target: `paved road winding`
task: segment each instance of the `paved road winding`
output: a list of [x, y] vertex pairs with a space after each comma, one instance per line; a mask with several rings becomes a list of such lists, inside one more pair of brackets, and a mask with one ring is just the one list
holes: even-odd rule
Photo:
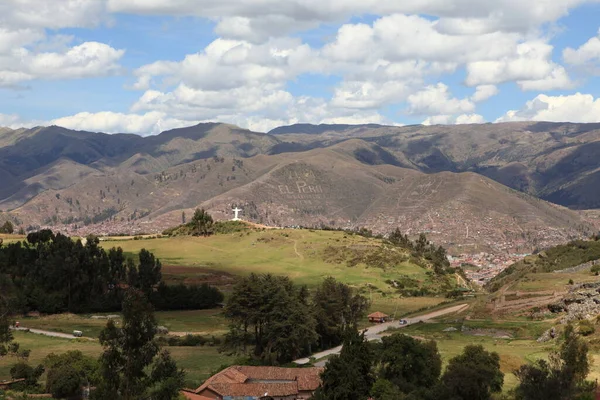
[[[469, 304], [462, 304], [438, 310], [425, 314], [409, 318], [405, 318], [408, 324], [401, 325], [399, 320], [375, 325], [372, 326], [363, 330], [365, 337], [368, 341], [372, 341], [381, 339], [381, 334], [389, 328], [402, 328], [409, 325], [423, 321], [424, 322], [437, 317], [444, 315], [461, 311], [467, 308]], [[331, 349], [316, 353], [311, 356], [317, 360], [327, 356], [340, 353], [342, 347], [341, 345]], [[311, 362], [309, 358], [303, 358], [294, 361], [294, 363], [301, 365]], [[323, 361], [314, 364], [317, 366], [323, 366], [327, 361]]]

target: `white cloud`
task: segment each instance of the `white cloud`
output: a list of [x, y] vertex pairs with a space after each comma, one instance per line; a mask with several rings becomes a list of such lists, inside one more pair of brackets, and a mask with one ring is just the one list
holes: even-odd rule
[[100, 23], [109, 21], [109, 17], [106, 11], [106, 4], [104, 0], [62, 0], [58, 1], [36, 0], [3, 0], [0, 3], [0, 26], [16, 28], [20, 28], [24, 27], [42, 29], [57, 29], [69, 27], [91, 27], [96, 26]]
[[573, 122], [600, 122], [600, 99], [588, 94], [577, 93], [572, 95], [556, 96], [539, 95], [532, 100], [527, 102], [524, 107], [519, 110], [513, 110], [509, 111], [503, 116], [497, 119], [496, 122], [519, 121], [527, 121], [531, 120], [536, 121]]
[[447, 115], [470, 112], [474, 110], [475, 104], [468, 99], [462, 99], [452, 98], [448, 86], [442, 83], [435, 85], [431, 85], [416, 93], [408, 96], [408, 105], [409, 103], [408, 113], [415, 115]]
[[485, 119], [481, 115], [477, 114], [463, 114], [458, 116], [448, 115], [437, 115], [431, 116], [426, 119], [422, 122], [422, 125], [442, 125], [465, 124], [477, 124], [486, 123]]
[[0, 127], [7, 127], [12, 129], [25, 128], [29, 128], [37, 126], [41, 126], [45, 125], [45, 122], [32, 120], [27, 121], [22, 119], [19, 115], [15, 114], [4, 114], [0, 113]]
[[156, 134], [162, 131], [180, 127], [189, 126], [198, 121], [182, 120], [167, 117], [166, 114], [158, 112], [150, 112], [143, 114], [127, 114], [111, 112], [110, 111], [94, 113], [84, 112], [50, 121], [49, 124], [52, 124], [75, 130], [98, 131], [109, 133], [136, 133], [144, 136], [152, 134]]
[[36, 53], [23, 47], [10, 50], [8, 53], [0, 54], [0, 86], [14, 86], [23, 82], [38, 79], [74, 79], [112, 75], [119, 72], [121, 68], [118, 63], [125, 50], [117, 50], [105, 44], [96, 42], [86, 42], [60, 52], [50, 52]]
[[563, 50], [563, 58], [566, 63], [588, 69], [595, 69], [596, 72], [600, 71], [600, 29], [597, 36], [591, 38], [585, 43], [576, 49], [569, 47]]
[[276, 36], [282, 36], [292, 32], [318, 26], [323, 23], [340, 22], [350, 17], [363, 15], [408, 14], [425, 14], [441, 18], [440, 31], [455, 34], [479, 34], [499, 31], [512, 32], [528, 32], [544, 23], [554, 21], [568, 13], [569, 9], [586, 2], [586, 0], [533, 0], [525, 2], [510, 0], [485, 1], [477, 0], [429, 0], [425, 1], [413, 0], [402, 1], [356, 0], [337, 1], [333, 0], [260, 0], [256, 1], [224, 0], [204, 0], [200, 7], [196, 0], [108, 0], [108, 9], [113, 12], [161, 15], [167, 14], [180, 16], [187, 15], [210, 18], [220, 21], [217, 27], [219, 34], [232, 38], [253, 40]]
[[476, 61], [467, 64], [467, 75], [466, 84], [470, 86], [493, 84], [497, 84], [510, 81], [517, 81], [523, 90], [546, 90], [570, 88], [572, 84], [564, 69], [551, 61], [553, 47], [540, 40], [519, 43], [514, 49], [514, 53], [496, 60]]
[[71, 79], [109, 75], [119, 71], [118, 61], [125, 51], [115, 49], [106, 44], [90, 41], [71, 47], [67, 46], [75, 37], [52, 32], [48, 30], [75, 27], [93, 27], [109, 20], [104, 1], [86, 0], [45, 1], [40, 0], [5, 0], [0, 3], [0, 87], [11, 87], [35, 79]]
[[457, 117], [456, 116], [455, 124], [479, 124], [484, 123], [486, 122], [483, 116], [482, 116], [478, 114], [463, 114]]
[[471, 97], [472, 102], [480, 102], [488, 99], [498, 94], [499, 92], [498, 88], [494, 85], [481, 85], [476, 87], [475, 93]]

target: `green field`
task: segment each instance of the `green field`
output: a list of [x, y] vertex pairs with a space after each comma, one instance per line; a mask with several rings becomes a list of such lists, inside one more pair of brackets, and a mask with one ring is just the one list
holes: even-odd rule
[[[453, 357], [461, 353], [465, 346], [472, 344], [481, 345], [488, 351], [495, 351], [500, 355], [501, 363], [501, 370], [505, 373], [504, 384], [504, 391], [514, 388], [518, 382], [513, 372], [521, 365], [542, 358], [546, 358], [549, 352], [553, 349], [553, 345], [548, 343], [538, 343], [535, 339], [539, 333], [549, 327], [549, 323], [519, 320], [511, 321], [469, 321], [465, 324], [473, 329], [482, 328], [498, 332], [508, 332], [513, 335], [514, 339], [501, 339], [490, 336], [477, 336], [460, 333], [461, 324], [453, 323], [433, 323], [417, 324], [400, 329], [399, 332], [421, 338], [435, 340], [445, 365]], [[594, 380], [600, 377], [600, 355], [592, 353], [593, 364], [588, 379]], [[459, 332], [442, 332], [449, 327], [458, 328]]]
[[[156, 312], [155, 314], [159, 325], [167, 327], [170, 332], [189, 333], [220, 336], [227, 332], [227, 321], [219, 308], [214, 310], [203, 310]], [[23, 317], [18, 319], [22, 327], [33, 328], [65, 333], [70, 333], [74, 330], [79, 330], [83, 332], [83, 336], [90, 338], [97, 338], [100, 332], [107, 323], [107, 319], [97, 319], [91, 318], [92, 314], [58, 314], [39, 317]], [[100, 313], [93, 316], [105, 315], [108, 313]], [[117, 324], [120, 319], [116, 319]]]
[[210, 282], [226, 289], [232, 282], [232, 277], [252, 273], [270, 273], [289, 276], [295, 283], [314, 287], [326, 277], [332, 276], [341, 281], [362, 290], [365, 295], [391, 295], [396, 292], [385, 280], [404, 278], [413, 279], [423, 286], [438, 290], [440, 283], [427, 274], [428, 270], [410, 262], [408, 253], [401, 249], [384, 245], [381, 240], [347, 234], [343, 232], [296, 229], [273, 229], [214, 235], [208, 238], [184, 236], [169, 238], [134, 240], [104, 240], [100, 242], [104, 248], [121, 247], [127, 254], [135, 256], [143, 247], [155, 254], [163, 263], [163, 274], [166, 280], [189, 282]]
[[[217, 347], [201, 346], [199, 347], [167, 347], [177, 362], [179, 367], [186, 371], [186, 383], [190, 386], [198, 385], [210, 375], [212, 371], [224, 364], [233, 362], [233, 358], [218, 352]], [[51, 353], [59, 354], [71, 350], [79, 350], [90, 357], [98, 357], [103, 349], [97, 341], [81, 340], [72, 340], [48, 337], [31, 333], [15, 332], [15, 340], [25, 349], [32, 349], [29, 361], [30, 365], [36, 365], [42, 362], [47, 355]], [[18, 361], [12, 357], [1, 357], [0, 362], [0, 381], [10, 378], [9, 368]], [[42, 376], [42, 381], [46, 378]]]
[[[371, 300], [371, 311], [378, 310], [399, 318], [414, 312], [438, 306], [448, 301], [444, 296], [442, 286], [456, 281], [453, 276], [437, 278], [427, 269], [413, 263], [407, 251], [387, 245], [383, 241], [340, 232], [286, 229], [282, 230], [254, 230], [240, 233], [215, 235], [208, 238], [183, 236], [170, 238], [126, 239], [101, 240], [101, 245], [107, 249], [119, 245], [128, 255], [135, 256], [143, 248], [153, 252], [163, 263], [163, 278], [170, 283], [207, 283], [220, 287], [227, 295], [235, 281], [235, 277], [255, 272], [289, 276], [295, 283], [315, 287], [326, 277], [331, 276], [355, 288], [362, 294]], [[159, 325], [164, 325], [173, 333], [194, 333], [209, 336], [221, 336], [228, 331], [227, 320], [223, 317], [221, 309], [209, 310], [156, 312]], [[232, 358], [217, 352], [217, 347], [168, 347], [181, 367], [186, 370], [189, 387], [198, 384], [220, 365], [233, 362]], [[62, 314], [48, 316], [19, 318], [21, 326], [67, 333], [80, 329], [88, 338], [96, 338], [106, 323], [106, 319], [93, 319], [91, 314]], [[38, 363], [49, 353], [78, 349], [94, 357], [102, 352], [98, 342], [50, 338], [33, 334], [17, 333], [16, 338], [23, 347], [32, 349], [31, 363]], [[425, 297], [402, 297], [389, 281], [403, 279], [441, 294]], [[15, 359], [0, 359], [0, 380], [8, 377], [8, 369]], [[360, 325], [367, 326], [366, 318]]]

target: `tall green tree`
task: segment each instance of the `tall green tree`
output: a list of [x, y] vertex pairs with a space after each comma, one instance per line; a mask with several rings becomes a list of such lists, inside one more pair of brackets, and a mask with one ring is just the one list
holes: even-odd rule
[[334, 355], [329, 359], [321, 376], [322, 382], [321, 386], [317, 390], [313, 398], [316, 400], [364, 400], [368, 398], [372, 388], [374, 380], [372, 369], [373, 365], [373, 354], [369, 344], [365, 339], [364, 334], [360, 334], [355, 328], [348, 328], [344, 334], [343, 346], [339, 355]]
[[214, 221], [211, 215], [203, 209], [196, 209], [192, 218], [189, 224], [192, 229], [191, 233], [195, 236], [210, 236], [213, 232], [213, 225]]
[[355, 294], [349, 286], [337, 281], [332, 277], [327, 277], [315, 291], [312, 301], [317, 320], [317, 325], [316, 329], [319, 336], [321, 348], [328, 348], [340, 344], [343, 338], [344, 331], [349, 327], [356, 327], [360, 319], [365, 316], [369, 306], [369, 300], [359, 294]]
[[487, 400], [491, 398], [492, 394], [502, 390], [504, 375], [500, 370], [500, 356], [495, 352], [488, 352], [480, 345], [469, 345], [464, 348], [463, 353], [451, 359], [441, 379], [441, 387], [444, 399], [461, 400]]
[[438, 381], [441, 371], [442, 361], [435, 342], [433, 341], [421, 341], [406, 335], [400, 334], [395, 334], [387, 337], [383, 337], [381, 345], [379, 346], [377, 367], [380, 377], [393, 383], [404, 393], [409, 393], [419, 388], [424, 388], [433, 387]]
[[242, 278], [235, 285], [225, 309], [225, 315], [230, 319], [230, 330], [226, 338], [223, 350], [239, 354], [248, 354], [249, 346], [253, 346], [252, 355], [265, 363], [271, 364], [286, 363], [308, 352], [312, 343], [316, 341], [317, 335], [315, 330], [316, 322], [310, 306], [308, 304], [308, 290], [294, 286], [290, 279], [286, 277], [278, 277], [268, 274], [263, 275], [251, 274], [250, 276]]
[[515, 391], [516, 399], [521, 400], [536, 400], [540, 399], [556, 400], [584, 398], [591, 396], [595, 388], [595, 383], [585, 381], [590, 369], [589, 350], [587, 344], [575, 331], [570, 323], [565, 329], [562, 343], [559, 350], [550, 354], [548, 361], [541, 360], [534, 363], [521, 366], [515, 373], [520, 382]]
[[98, 360], [86, 356], [79, 351], [69, 351], [65, 353], [57, 355], [52, 353], [47, 356], [44, 361], [44, 365], [47, 371], [46, 388], [47, 392], [53, 394], [53, 398], [80, 398], [84, 385], [95, 385], [99, 382], [98, 369]]
[[145, 249], [142, 249], [139, 254], [139, 260], [140, 262], [138, 267], [139, 283], [140, 289], [148, 296], [152, 293], [153, 289], [160, 281], [162, 277], [161, 270], [161, 264], [159, 260], [155, 259], [154, 255]]
[[152, 307], [143, 293], [138, 290], [130, 289], [125, 296], [123, 303], [123, 327], [117, 328], [112, 320], [108, 322], [106, 328], [100, 333], [100, 341], [105, 349], [99, 360], [101, 377], [95, 395], [99, 399], [109, 399], [128, 400], [147, 399], [168, 400], [177, 398], [182, 382], [183, 372], [177, 369], [175, 364], [167, 352], [162, 352], [152, 367], [153, 360], [160, 350], [154, 339], [157, 330], [157, 326]]
[[7, 221], [1, 226], [0, 227], [0, 233], [11, 234], [14, 232], [14, 227], [11, 221]]

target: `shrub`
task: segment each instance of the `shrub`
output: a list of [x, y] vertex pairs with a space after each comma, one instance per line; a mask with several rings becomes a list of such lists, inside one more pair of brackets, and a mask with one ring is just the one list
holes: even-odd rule
[[581, 320], [579, 324], [579, 333], [583, 336], [588, 336], [594, 333], [595, 332], [595, 328], [589, 320]]

